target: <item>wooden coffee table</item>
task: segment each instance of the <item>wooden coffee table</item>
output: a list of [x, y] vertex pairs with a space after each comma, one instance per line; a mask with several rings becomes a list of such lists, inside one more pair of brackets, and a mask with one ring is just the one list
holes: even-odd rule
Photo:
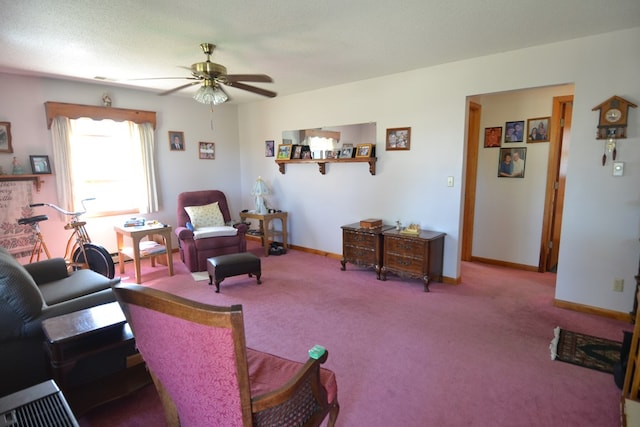
[[135, 340], [119, 304], [115, 302], [44, 320], [42, 326], [46, 339], [46, 348], [49, 355], [51, 372], [56, 382], [60, 387], [76, 415], [82, 414], [94, 407], [136, 391], [151, 381], [142, 359], [135, 347]]

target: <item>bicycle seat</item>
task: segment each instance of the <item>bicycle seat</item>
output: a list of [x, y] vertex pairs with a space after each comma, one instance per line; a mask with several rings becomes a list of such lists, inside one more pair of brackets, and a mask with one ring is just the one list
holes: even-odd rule
[[37, 223], [41, 221], [48, 220], [48, 216], [46, 215], [37, 215], [37, 216], [25, 218], [22, 218], [18, 220], [18, 224], [23, 225], [25, 225]]

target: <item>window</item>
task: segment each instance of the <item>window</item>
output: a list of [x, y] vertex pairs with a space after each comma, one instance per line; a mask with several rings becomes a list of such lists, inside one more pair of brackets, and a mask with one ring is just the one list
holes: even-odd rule
[[[58, 165], [55, 175], [59, 206], [67, 210], [75, 211], [79, 207], [78, 202], [84, 198], [95, 196], [99, 215], [157, 212], [158, 202], [154, 161], [155, 146], [154, 131], [156, 123], [156, 113], [151, 111], [135, 110], [53, 102], [49, 101], [45, 103], [47, 125], [51, 132], [54, 164]], [[72, 120], [76, 138], [72, 145]], [[92, 206], [92, 215], [96, 212]]]
[[136, 213], [140, 213], [140, 200], [146, 200], [145, 191], [145, 181], [137, 125], [130, 122], [116, 122], [112, 120], [95, 120], [87, 118], [70, 120], [70, 172], [73, 191], [73, 207], [79, 209], [81, 200], [88, 198], [96, 198], [91, 202], [89, 215], [100, 216]]

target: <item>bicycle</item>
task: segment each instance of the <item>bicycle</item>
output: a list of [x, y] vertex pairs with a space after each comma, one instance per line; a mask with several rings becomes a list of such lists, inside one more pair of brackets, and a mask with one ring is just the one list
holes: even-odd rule
[[[32, 207], [48, 206], [65, 215], [70, 217], [69, 222], [63, 227], [67, 230], [73, 230], [67, 242], [64, 258], [70, 270], [86, 269], [88, 268], [110, 278], [115, 277], [115, 266], [112, 258], [108, 251], [102, 246], [91, 242], [89, 235], [85, 227], [86, 221], [80, 221], [80, 216], [87, 211], [85, 204], [86, 201], [94, 200], [94, 197], [81, 200], [83, 210], [74, 212], [67, 211], [54, 204], [48, 203], [37, 203], [28, 205]], [[49, 259], [51, 257], [39, 227], [39, 222], [49, 219], [46, 214], [32, 217], [19, 219], [18, 224], [23, 225], [31, 225], [36, 235], [36, 241], [30, 257], [30, 264], [35, 257], [38, 262], [43, 250]]]

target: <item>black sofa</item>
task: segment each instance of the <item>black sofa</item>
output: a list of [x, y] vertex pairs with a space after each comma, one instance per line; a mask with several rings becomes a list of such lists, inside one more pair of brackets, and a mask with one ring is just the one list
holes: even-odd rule
[[41, 326], [43, 320], [56, 316], [115, 301], [111, 287], [120, 282], [120, 277], [110, 279], [91, 270], [79, 270], [69, 274], [64, 258], [54, 258], [22, 266], [5, 248], [0, 247], [0, 397], [51, 378], [44, 346], [44, 336]]

